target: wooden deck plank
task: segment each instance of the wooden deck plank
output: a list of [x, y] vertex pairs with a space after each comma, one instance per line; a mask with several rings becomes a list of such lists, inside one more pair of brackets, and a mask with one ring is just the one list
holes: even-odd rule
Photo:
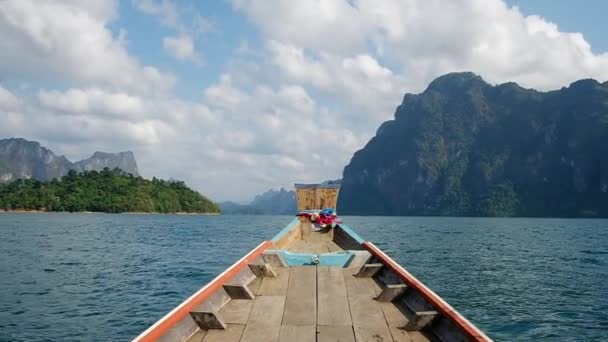
[[358, 270], [350, 269], [343, 269], [343, 274], [347, 291], [348, 298], [355, 336], [357, 341], [392, 341], [391, 334], [380, 303], [373, 299], [378, 293], [378, 291], [373, 283], [374, 281], [370, 278], [357, 278], [352, 275]]
[[430, 340], [420, 332], [415, 331], [411, 331], [407, 333], [409, 334], [409, 335], [412, 340], [412, 342], [429, 342]]
[[283, 325], [316, 325], [317, 318], [316, 275], [316, 266], [298, 266], [291, 268], [291, 274], [289, 280], [289, 286], [285, 306], [285, 312], [283, 318]]
[[330, 252], [340, 252], [344, 250], [335, 243], [336, 242], [329, 240], [331, 241], [327, 241], [328, 248]]
[[399, 327], [397, 328], [404, 327], [408, 323], [408, 319], [405, 314], [401, 312], [395, 304], [391, 302], [379, 302], [380, 305], [384, 313], [387, 322], [390, 327]]
[[354, 276], [358, 271], [357, 269], [347, 268], [342, 269], [344, 276], [346, 288], [349, 296], [354, 295], [366, 295], [375, 298], [382, 292], [381, 286], [375, 282], [372, 278], [359, 278]]
[[225, 323], [232, 324], [247, 324], [249, 317], [253, 304], [253, 300], [231, 300], [219, 310], [219, 314], [223, 319]]
[[355, 337], [357, 342], [361, 341], [387, 342], [393, 342], [392, 336], [389, 331], [388, 327], [368, 327], [354, 326]]
[[346, 325], [338, 326], [327, 326], [317, 325], [317, 342], [355, 342], [354, 332], [352, 326], [344, 326]]
[[209, 330], [206, 335], [202, 341], [205, 342], [236, 342], [240, 341], [245, 326], [240, 324], [228, 324], [226, 330]]
[[318, 303], [318, 325], [326, 325], [330, 326], [339, 325], [352, 325], [352, 323], [342, 268], [323, 266], [317, 266]]
[[290, 247], [288, 250], [295, 253], [302, 253], [306, 247], [306, 243], [304, 240], [300, 240]]
[[316, 342], [316, 325], [302, 325], [298, 326], [294, 325], [282, 325], [280, 332], [279, 342]]
[[255, 298], [247, 326], [245, 327], [241, 340], [243, 342], [269, 341], [269, 342], [278, 341], [283, 313], [285, 304], [285, 296], [260, 296]]
[[260, 289], [263, 279], [262, 277], [256, 277], [248, 286], [249, 288], [255, 296], [261, 295], [260, 294]]
[[207, 332], [206, 330], [202, 330], [198, 329], [193, 335], [186, 340], [188, 342], [202, 342]]
[[396, 327], [390, 327], [390, 331], [393, 339], [396, 342], [413, 342], [411, 337], [409, 333], [407, 331], [400, 329]]
[[354, 327], [355, 326], [368, 327], [385, 327], [388, 331], [388, 326], [381, 308], [375, 300], [367, 296], [358, 295], [353, 297], [349, 296], [348, 301], [349, 299], [350, 310]]
[[290, 274], [290, 268], [276, 268], [277, 277], [267, 277], [263, 278], [259, 291], [259, 295], [264, 296], [286, 296], [287, 292]]
[[429, 342], [430, 340], [425, 336], [421, 333], [416, 331], [406, 331], [402, 329], [395, 327], [390, 327], [390, 331], [395, 342]]
[[312, 244], [312, 252], [310, 253], [319, 254], [324, 254], [329, 252], [329, 250], [325, 241], [320, 241], [320, 242]]

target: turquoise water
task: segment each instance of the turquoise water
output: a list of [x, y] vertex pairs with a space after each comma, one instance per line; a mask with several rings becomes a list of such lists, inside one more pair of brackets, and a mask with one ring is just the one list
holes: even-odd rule
[[[263, 240], [269, 239], [292, 218], [284, 216], [183, 216], [159, 215], [53, 214], [5, 214], [0, 214], [0, 341], [114, 341], [131, 339]], [[344, 221], [364, 238], [373, 241], [497, 341], [608, 341], [608, 220], [443, 218], [379, 217], [345, 217]]]

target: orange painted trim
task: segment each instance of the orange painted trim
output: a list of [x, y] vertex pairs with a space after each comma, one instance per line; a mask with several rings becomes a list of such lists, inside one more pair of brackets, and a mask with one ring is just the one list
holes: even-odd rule
[[480, 330], [460, 314], [439, 296], [420, 281], [371, 242], [367, 241], [362, 244], [371, 254], [377, 258], [387, 267], [402, 279], [409, 286], [413, 288], [424, 298], [430, 303], [441, 313], [447, 317], [470, 338], [474, 341], [483, 342], [491, 342], [492, 340]]
[[148, 342], [155, 341], [161, 337], [177, 323], [187, 316], [194, 308], [202, 303], [224, 284], [230, 280], [246, 267], [251, 262], [264, 252], [268, 248], [273, 245], [271, 241], [264, 241], [238, 261], [231, 266], [194, 294], [179, 305], [166, 315], [145, 331], [134, 339], [133, 342]]

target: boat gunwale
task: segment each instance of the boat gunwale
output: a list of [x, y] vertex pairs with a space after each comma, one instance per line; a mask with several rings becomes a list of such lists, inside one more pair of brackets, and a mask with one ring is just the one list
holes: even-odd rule
[[270, 240], [272, 243], [276, 243], [284, 236], [294, 228], [300, 222], [298, 218], [299, 217], [294, 217], [290, 223], [289, 223], [280, 231]]
[[274, 244], [270, 241], [264, 241], [249, 252], [192, 295], [185, 300], [143, 332], [132, 340], [132, 342], [149, 341], [155, 341], [166, 333], [178, 323], [189, 315], [190, 311], [207, 299], [227, 282], [235, 276], [242, 270], [252, 261], [259, 256], [266, 250]]
[[475, 341], [484, 342], [489, 342], [493, 341], [478, 328], [464, 317], [443, 299], [420, 281], [403, 267], [370, 241], [363, 242], [363, 247], [369, 251], [373, 256], [377, 258], [387, 267], [415, 290], [431, 304], [442, 314], [452, 321], [455, 325], [469, 337]]

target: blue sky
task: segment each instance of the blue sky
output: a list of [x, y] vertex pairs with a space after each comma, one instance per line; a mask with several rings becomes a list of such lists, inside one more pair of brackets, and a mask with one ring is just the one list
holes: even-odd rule
[[385, 0], [317, 0], [313, 1], [263, 0], [184, 1], [162, 0], [87, 1], [65, 0], [0, 0], [0, 131], [0, 137], [18, 136], [34, 140], [72, 159], [87, 157], [95, 151], [134, 151], [143, 176], [181, 179], [216, 200], [248, 201], [257, 193], [282, 186], [290, 188], [294, 182], [312, 182], [339, 178], [354, 152], [364, 146], [382, 122], [390, 120], [406, 92], [420, 93], [433, 78], [454, 71], [473, 71], [492, 84], [512, 81], [541, 90], [556, 89], [582, 78], [608, 79], [608, 24], [601, 15], [608, 12], [605, 1], [589, 0], [581, 4], [568, 1], [532, 0]]
[[558, 24], [561, 30], [568, 32], [581, 32], [592, 46], [592, 50], [597, 53], [608, 52], [608, 41], [605, 34], [608, 30], [608, 21], [606, 21], [606, 13], [608, 13], [608, 2], [601, 0], [586, 0], [582, 2], [562, 0], [509, 0], [506, 2], [510, 5], [519, 7], [525, 15], [539, 15], [554, 23]]

